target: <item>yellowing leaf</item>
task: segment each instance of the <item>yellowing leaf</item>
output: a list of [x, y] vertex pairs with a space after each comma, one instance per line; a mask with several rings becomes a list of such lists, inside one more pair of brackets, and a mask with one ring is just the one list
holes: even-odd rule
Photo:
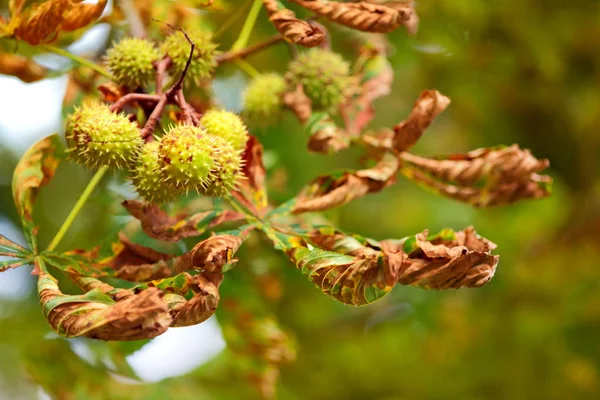
[[60, 30], [66, 32], [73, 31], [86, 26], [98, 19], [102, 13], [107, 3], [107, 0], [98, 0], [97, 4], [75, 4], [63, 15], [63, 19], [60, 26]]
[[47, 185], [53, 177], [56, 170], [64, 153], [60, 140], [58, 135], [54, 134], [43, 139], [32, 146], [23, 156], [20, 160], [15, 169], [12, 182], [12, 192], [15, 204], [23, 225], [24, 234], [31, 249], [36, 253], [36, 243], [35, 238], [36, 232], [36, 228], [32, 218], [33, 207], [40, 187]]
[[46, 76], [47, 70], [30, 59], [22, 56], [4, 53], [0, 53], [0, 74], [8, 75], [17, 77], [23, 81], [28, 83], [38, 81], [42, 79]]

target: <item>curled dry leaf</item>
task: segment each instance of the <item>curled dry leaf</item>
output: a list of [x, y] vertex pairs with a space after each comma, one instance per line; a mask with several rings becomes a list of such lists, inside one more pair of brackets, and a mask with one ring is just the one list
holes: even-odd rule
[[293, 213], [301, 213], [311, 211], [319, 211], [343, 205], [355, 199], [370, 193], [375, 193], [392, 184], [400, 164], [397, 157], [389, 153], [383, 153], [377, 164], [372, 168], [350, 172], [343, 172], [336, 174], [319, 177], [303, 189], [296, 199], [293, 209]]
[[214, 314], [220, 301], [220, 297], [218, 289], [223, 277], [221, 274], [208, 274], [204, 275], [200, 274], [193, 277], [196, 284], [194, 288], [195, 295], [189, 300], [170, 309], [173, 320], [171, 326], [187, 326], [199, 324], [205, 321]]
[[222, 269], [225, 265], [237, 262], [233, 257], [245, 239], [246, 233], [241, 234], [243, 235], [238, 236], [227, 234], [214, 235], [207, 239], [197, 244], [189, 253], [189, 261], [192, 268], [204, 270], [211, 273], [220, 273]]
[[444, 157], [432, 158], [421, 157], [410, 153], [403, 153], [401, 157], [405, 164], [427, 173], [437, 179], [450, 183], [454, 183], [463, 186], [471, 186], [479, 184], [491, 181], [495, 183], [508, 183], [519, 180], [529, 179], [532, 174], [543, 171], [549, 166], [549, 160], [545, 159], [539, 160], [531, 154], [530, 150], [521, 148], [516, 144], [507, 147], [489, 148], [482, 148], [463, 154], [457, 154]]
[[50, 0], [33, 6], [21, 15], [14, 33], [16, 37], [32, 45], [49, 42], [55, 39], [59, 31], [61, 23], [65, 15], [72, 6], [72, 0]]
[[107, 3], [107, 0], [98, 0], [96, 4], [84, 3], [73, 4], [69, 10], [64, 14], [60, 26], [60, 30], [67, 32], [76, 30], [86, 26], [97, 20], [101, 15]]
[[450, 103], [450, 99], [435, 90], [427, 90], [422, 93], [413, 106], [409, 118], [400, 123], [393, 128], [394, 132], [394, 136], [392, 145], [395, 150], [399, 152], [405, 151], [412, 147], [421, 137], [425, 130], [442, 111], [445, 110]]
[[381, 241], [381, 247], [384, 252], [397, 252], [402, 250], [408, 254], [408, 260], [398, 274], [397, 281], [401, 284], [418, 286], [429, 289], [455, 289], [463, 287], [480, 287], [493, 278], [499, 257], [490, 253], [496, 248], [495, 244], [479, 236], [471, 226], [462, 231], [456, 232], [446, 230], [428, 239], [428, 231], [416, 235], [414, 239], [410, 238], [399, 241]]
[[36, 82], [46, 77], [48, 71], [43, 67], [28, 58], [14, 54], [0, 53], [0, 74], [14, 76], [27, 83]]
[[312, 47], [320, 45], [324, 41], [326, 36], [324, 32], [316, 26], [312, 25], [305, 21], [296, 18], [295, 13], [287, 8], [278, 0], [263, 0], [263, 3], [268, 13], [270, 19], [276, 28], [282, 35], [289, 42], [307, 47]]
[[44, 314], [50, 325], [59, 335], [67, 337], [75, 337], [84, 336], [96, 339], [126, 341], [153, 338], [165, 332], [172, 320], [165, 303], [162, 299], [162, 292], [155, 288], [150, 288], [137, 294], [116, 302], [99, 290], [93, 290], [83, 295], [75, 296], [63, 295], [59, 288], [55, 279], [43, 271], [38, 278], [38, 293]]
[[21, 219], [22, 224], [25, 237], [32, 251], [37, 253], [37, 243], [35, 239], [37, 229], [32, 218], [33, 209], [39, 189], [48, 184], [54, 175], [59, 164], [64, 155], [64, 150], [58, 135], [54, 134], [39, 141], [29, 148], [26, 153], [22, 156], [14, 170], [12, 184], [12, 192], [17, 211]]
[[319, 112], [312, 115], [306, 123], [306, 129], [310, 135], [308, 143], [308, 149], [314, 152], [329, 154], [335, 153], [350, 146], [350, 137], [345, 130], [337, 126], [329, 114], [324, 112]]
[[295, 3], [311, 11], [332, 21], [358, 30], [370, 32], [384, 33], [389, 32], [410, 21], [413, 10], [410, 4], [406, 3], [403, 5], [398, 3], [392, 8], [384, 5], [374, 4], [363, 1], [356, 3], [346, 3], [334, 1], [320, 0], [291, 0]]
[[552, 180], [549, 176], [537, 174], [549, 166], [549, 161], [545, 159], [539, 160], [533, 156], [529, 150], [520, 149], [517, 145], [507, 147], [501, 148], [479, 149], [468, 153], [449, 156], [445, 158], [430, 159], [407, 153], [401, 155], [404, 165], [401, 171], [406, 177], [435, 190], [442, 195], [480, 207], [508, 204], [524, 199], [547, 197], [550, 193]]
[[191, 215], [182, 214], [172, 217], [165, 211], [158, 206], [154, 204], [133, 200], [127, 200], [122, 203], [126, 210], [134, 217], [140, 221], [143, 231], [150, 237], [165, 241], [175, 242], [187, 237], [199, 236], [211, 228], [225, 222], [239, 220], [243, 218], [242, 214], [228, 210], [215, 210], [202, 212]]

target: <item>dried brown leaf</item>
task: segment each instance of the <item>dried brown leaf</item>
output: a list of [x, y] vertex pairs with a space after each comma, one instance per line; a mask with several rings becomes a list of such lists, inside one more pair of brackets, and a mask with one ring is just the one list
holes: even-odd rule
[[362, 31], [382, 33], [389, 32], [410, 21], [413, 11], [410, 4], [397, 4], [393, 7], [389, 7], [384, 5], [374, 4], [363, 1], [356, 3], [346, 3], [334, 1], [320, 0], [291, 0], [295, 3], [324, 17], [329, 19], [334, 22]]
[[175, 216], [171, 216], [157, 205], [134, 200], [126, 200], [122, 204], [132, 216], [140, 220], [143, 231], [149, 236], [164, 241], [175, 242], [184, 238], [202, 235], [206, 230], [225, 222], [243, 219], [243, 215], [237, 212], [228, 210], [216, 211], [217, 210], [201, 212], [191, 215], [182, 214]]
[[30, 44], [35, 45], [50, 42], [55, 39], [59, 31], [61, 23], [65, 15], [72, 6], [72, 0], [50, 0], [36, 5], [25, 11], [19, 20], [19, 23], [14, 33], [17, 38], [25, 41]]
[[520, 148], [517, 144], [508, 147], [500, 148], [481, 148], [465, 154], [457, 154], [445, 157], [439, 157], [434, 159], [422, 157], [409, 153], [403, 153], [401, 157], [406, 164], [413, 166], [437, 179], [450, 183], [455, 183], [462, 186], [472, 186], [483, 180], [496, 184], [513, 182], [529, 178], [532, 174], [540, 172], [549, 166], [549, 160], [545, 159], [539, 160], [533, 156], [529, 150]]
[[[408, 254], [408, 260], [400, 271], [397, 279], [400, 284], [413, 285], [431, 289], [455, 289], [463, 287], [480, 287], [493, 278], [499, 257], [490, 253], [496, 248], [495, 244], [479, 236], [471, 226], [464, 230], [456, 233], [449, 238], [442, 235], [429, 241], [427, 237], [427, 231], [416, 235], [415, 249]], [[381, 241], [382, 250], [388, 252], [398, 251], [398, 244], [391, 241]]]
[[552, 179], [548, 176], [537, 174], [549, 166], [549, 161], [544, 159], [539, 160], [533, 156], [529, 150], [520, 149], [517, 145], [501, 148], [480, 149], [464, 154], [455, 155], [444, 158], [431, 159], [407, 153], [400, 154], [405, 166], [400, 171], [407, 177], [434, 190], [442, 195], [480, 207], [508, 204], [524, 199], [535, 199], [550, 196]]
[[102, 13], [107, 3], [107, 0], [98, 0], [96, 4], [84, 3], [73, 4], [71, 8], [64, 14], [60, 26], [60, 30], [67, 32], [76, 30], [86, 26], [97, 20]]
[[207, 274], [205, 275], [197, 275], [194, 277], [197, 285], [195, 289], [196, 294], [188, 301], [171, 310], [171, 314], [173, 318], [172, 327], [196, 325], [203, 322], [213, 315], [216, 310], [220, 300], [220, 295], [218, 289], [223, 277], [221, 274]]
[[367, 169], [324, 176], [319, 177], [303, 189], [297, 197], [293, 210], [294, 213], [299, 213], [311, 211], [319, 211], [343, 205], [355, 199], [363, 196], [369, 193], [375, 193], [390, 185], [394, 182], [395, 175], [399, 167], [399, 162], [396, 156], [389, 153], [384, 153], [379, 161], [374, 167]]
[[295, 13], [287, 8], [278, 0], [263, 0], [263, 3], [268, 13], [270, 19], [276, 28], [282, 35], [289, 42], [307, 47], [312, 47], [317, 46], [323, 42], [326, 36], [324, 32], [316, 26], [312, 25], [305, 21], [296, 18]]
[[393, 141], [393, 146], [396, 151], [400, 152], [405, 151], [412, 147], [419, 139], [423, 135], [424, 131], [433, 121], [450, 103], [450, 99], [446, 97], [436, 90], [427, 90], [422, 93], [413, 106], [410, 117], [394, 127], [394, 131], [395, 135]]
[[207, 239], [197, 244], [189, 253], [190, 264], [193, 268], [202, 269], [210, 273], [220, 273], [222, 269], [226, 264], [235, 263], [237, 260], [233, 257], [243, 242], [246, 236], [236, 236], [228, 234], [214, 235]]
[[0, 53], [0, 74], [2, 74], [16, 77], [27, 83], [36, 82], [46, 77], [48, 71], [43, 67], [28, 58], [18, 55], [4, 53]]

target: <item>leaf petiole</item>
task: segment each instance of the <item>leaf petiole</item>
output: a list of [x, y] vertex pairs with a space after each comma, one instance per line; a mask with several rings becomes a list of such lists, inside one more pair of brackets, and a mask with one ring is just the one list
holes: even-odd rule
[[102, 166], [94, 175], [84, 190], [69, 214], [47, 248], [47, 251], [53, 251], [62, 239], [74, 221], [76, 217], [91, 194], [102, 178], [108, 170], [108, 166]]

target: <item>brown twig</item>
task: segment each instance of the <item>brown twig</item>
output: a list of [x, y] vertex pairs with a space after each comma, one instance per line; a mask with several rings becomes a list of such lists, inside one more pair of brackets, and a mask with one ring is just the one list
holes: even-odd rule
[[231, 51], [221, 54], [216, 58], [218, 63], [222, 63], [231, 61], [240, 58], [244, 58], [253, 53], [264, 49], [283, 40], [283, 37], [280, 33], [271, 37], [264, 41], [240, 50], [235, 51]]
[[[167, 104], [174, 103], [179, 105], [182, 110], [182, 115], [186, 120], [186, 124], [189, 121], [193, 122], [193, 114], [188, 107], [182, 92], [183, 84], [186, 75], [194, 55], [195, 45], [184, 30], [162, 21], [154, 20], [165, 24], [173, 29], [179, 30], [184, 35], [191, 46], [189, 57], [178, 81], [165, 93], [161, 95], [156, 95], [159, 99], [157, 104], [141, 132], [142, 138], [147, 142], [151, 141], [153, 137], [153, 133]], [[157, 68], [157, 81], [162, 80], [158, 76], [158, 65]], [[187, 112], [190, 116], [186, 115]]]
[[171, 57], [167, 56], [158, 61], [154, 64], [156, 71], [156, 93], [161, 96], [163, 93], [164, 77], [165, 79], [166, 72], [172, 63]]
[[123, 109], [127, 104], [134, 102], [146, 101], [158, 103], [161, 99], [161, 96], [157, 95], [153, 95], [141, 93], [131, 93], [122, 97], [114, 103], [109, 107], [112, 112], [118, 111]]

